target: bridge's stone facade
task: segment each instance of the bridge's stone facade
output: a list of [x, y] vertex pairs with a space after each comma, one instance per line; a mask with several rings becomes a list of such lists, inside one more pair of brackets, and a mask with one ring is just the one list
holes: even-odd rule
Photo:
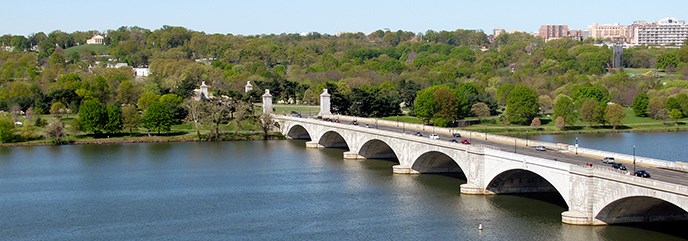
[[394, 166], [393, 172], [400, 174], [412, 174], [446, 172], [462, 172], [468, 182], [460, 186], [462, 194], [488, 195], [506, 193], [541, 192], [556, 192], [562, 197], [569, 210], [562, 214], [562, 222], [580, 225], [599, 225], [619, 223], [660, 221], [688, 220], [688, 188], [675, 184], [639, 178], [615, 172], [609, 169], [587, 167], [500, 150], [494, 147], [475, 145], [465, 145], [394, 132], [318, 120], [283, 116], [274, 116], [286, 137], [296, 139], [311, 139], [306, 145], [311, 148], [349, 148], [344, 154], [344, 159], [398, 159], [399, 165]]

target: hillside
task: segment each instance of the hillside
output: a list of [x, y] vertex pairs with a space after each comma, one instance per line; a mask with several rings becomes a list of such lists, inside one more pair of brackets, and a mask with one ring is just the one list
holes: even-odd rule
[[70, 56], [68, 55], [74, 52], [81, 53], [87, 52], [88, 53], [94, 52], [92, 53], [99, 54], [107, 54], [107, 46], [105, 45], [85, 44], [87, 45], [83, 45], [75, 46], [65, 49], [64, 52], [65, 56]]

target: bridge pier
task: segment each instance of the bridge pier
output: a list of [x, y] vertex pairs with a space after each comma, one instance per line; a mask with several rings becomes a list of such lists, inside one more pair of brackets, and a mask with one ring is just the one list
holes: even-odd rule
[[317, 142], [313, 141], [308, 141], [310, 142], [306, 142], [306, 148], [315, 148], [315, 149], [319, 148], [323, 148], [325, 147], [321, 145]]
[[460, 192], [461, 194], [474, 195], [482, 195], [486, 194], [484, 190], [477, 185], [472, 183], [467, 183], [460, 185]]
[[393, 166], [393, 173], [396, 174], [419, 174], [421, 173], [415, 170], [414, 170], [409, 166], [408, 166], [397, 165]]
[[358, 152], [354, 151], [343, 152], [343, 158], [347, 160], [362, 160], [366, 159], [366, 158], [358, 154]]
[[595, 224], [589, 216], [587, 215], [577, 211], [564, 211], [566, 212], [562, 212], [562, 223], [574, 225], [606, 225], [602, 223]]

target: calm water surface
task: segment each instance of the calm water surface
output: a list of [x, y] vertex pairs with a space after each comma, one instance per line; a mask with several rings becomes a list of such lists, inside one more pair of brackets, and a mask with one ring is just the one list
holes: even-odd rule
[[[0, 239], [5, 240], [393, 240], [682, 240], [688, 236], [684, 226], [651, 225], [594, 227], [565, 225], [560, 222], [565, 205], [555, 201], [558, 196], [472, 196], [459, 194], [459, 185], [466, 182], [458, 177], [439, 175], [393, 175], [391, 169], [395, 162], [379, 160], [354, 161], [342, 159], [342, 149], [305, 149], [302, 141], [132, 144], [0, 148]], [[485, 227], [483, 231], [476, 230], [481, 222]]]
[[633, 146], [636, 146], [636, 155], [671, 161], [681, 161], [688, 162], [688, 132], [658, 132], [656, 133], [615, 133], [593, 134], [580, 134], [548, 135], [532, 136], [529, 138], [550, 142], [558, 143], [575, 144], [577, 136], [580, 147], [611, 151], [619, 153], [633, 154]]

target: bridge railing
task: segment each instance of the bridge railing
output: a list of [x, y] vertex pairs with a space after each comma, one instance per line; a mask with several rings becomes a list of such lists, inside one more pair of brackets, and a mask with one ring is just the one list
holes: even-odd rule
[[[543, 146], [548, 149], [575, 152], [577, 148], [577, 154], [593, 156], [598, 156], [600, 159], [607, 156], [614, 157], [619, 160], [624, 160], [629, 162], [633, 162], [633, 155], [612, 152], [579, 147], [571, 144], [555, 143], [512, 137], [471, 131], [448, 128], [435, 127], [421, 124], [416, 124], [370, 118], [339, 115], [322, 116], [328, 118], [350, 121], [355, 120], [369, 122], [375, 122], [379, 125], [404, 127], [409, 130], [431, 132], [450, 135], [453, 133], [458, 133], [465, 137], [470, 137], [473, 139], [483, 139], [488, 141], [499, 142], [509, 144], [515, 144], [521, 146]], [[688, 172], [688, 162], [672, 161], [663, 160], [639, 156], [635, 156], [636, 163], [642, 165], [648, 165], [663, 168], [681, 171]]]
[[[358, 125], [358, 126], [330, 121], [325, 120], [325, 118], [329, 118], [332, 120], [337, 120], [330, 117], [320, 118], [296, 117], [288, 115], [273, 115], [278, 119], [326, 126], [330, 126], [334, 128], [365, 132], [375, 134], [397, 138], [411, 140], [428, 144], [458, 149], [467, 150], [469, 149], [473, 151], [480, 152], [486, 148], [501, 150], [500, 148], [489, 145], [475, 144], [467, 145], [452, 143], [445, 140], [435, 140], [425, 137], [421, 137], [406, 133], [394, 132], [373, 128], [368, 128]], [[349, 121], [351, 119], [343, 118], [339, 120]]]
[[630, 174], [630, 172], [626, 172], [601, 165], [594, 165], [590, 166], [586, 165], [570, 165], [570, 173], [597, 178], [599, 178], [615, 182], [619, 182], [632, 185], [653, 189], [677, 193], [683, 195], [688, 195], [688, 186], [661, 181], [655, 179], [649, 178], [638, 177]]

